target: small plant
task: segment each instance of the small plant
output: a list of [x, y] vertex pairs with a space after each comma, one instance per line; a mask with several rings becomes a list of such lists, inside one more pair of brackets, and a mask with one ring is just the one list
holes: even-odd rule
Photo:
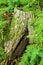
[[42, 62], [42, 65], [43, 65], [42, 61], [43, 55], [43, 50], [42, 52], [41, 48], [36, 45], [30, 45], [32, 46], [27, 46], [27, 48], [21, 58], [21, 63], [20, 61], [18, 65], [36, 65], [34, 64], [38, 65], [41, 65]]

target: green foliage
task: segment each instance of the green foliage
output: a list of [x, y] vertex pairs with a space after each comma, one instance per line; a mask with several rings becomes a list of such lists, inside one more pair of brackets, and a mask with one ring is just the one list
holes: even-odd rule
[[[34, 37], [34, 41], [35, 43], [39, 43], [42, 44], [43, 42], [43, 12], [39, 12], [39, 13], [34, 14], [37, 16], [30, 22], [30, 27], [32, 25], [34, 27], [34, 31], [33, 35], [30, 35]], [[28, 37], [30, 37], [29, 35]]]
[[23, 8], [23, 10], [27, 10], [25, 11], [29, 10], [27, 11], [32, 10], [36, 10], [36, 8], [40, 8], [43, 9], [43, 1], [41, 0], [1, 0], [0, 4], [1, 8], [0, 6], [0, 11], [3, 11], [1, 10], [9, 12], [10, 10], [10, 12], [14, 11], [14, 9], [15, 5], [19, 6]]
[[[0, 21], [0, 46], [3, 46], [4, 41], [3, 34], [3, 30], [5, 27], [7, 23], [7, 21]], [[3, 43], [2, 44], [2, 42], [3, 42]]]
[[43, 65], [43, 58], [42, 58], [39, 65]]
[[[21, 5], [23, 10], [26, 11], [34, 11], [34, 12], [39, 9], [42, 9], [42, 5], [41, 7], [43, 0], [42, 2], [39, 0], [20, 0], [20, 5]], [[40, 2], [41, 2], [41, 3], [40, 4]]]
[[3, 29], [5, 26], [7, 22], [8, 21], [0, 21], [0, 29]]
[[38, 18], [37, 18], [35, 23], [34, 24], [35, 27], [34, 34], [36, 36], [35, 40], [37, 41], [35, 42], [42, 43], [43, 43], [43, 16]]
[[43, 53], [43, 52], [39, 46], [35, 45], [30, 45], [32, 46], [27, 46], [27, 48], [21, 58], [21, 60], [18, 65], [36, 65], [34, 64], [38, 65], [39, 64], [40, 65], [42, 63]]
[[10, 12], [8, 11], [12, 12], [14, 8], [18, 1], [19, 0], [1, 0], [0, 4], [1, 8], [0, 6], [0, 11], [3, 11], [1, 10], [5, 11]]
[[[34, 30], [34, 31], [33, 35], [27, 37], [33, 37], [34, 39], [35, 44], [36, 43], [40, 43], [42, 46], [43, 40], [43, 9], [42, 5], [43, 1], [39, 0], [33, 0], [35, 1], [32, 0], [32, 2], [30, 1], [29, 0], [30, 4], [30, 5], [26, 5], [26, 9], [24, 5], [24, 10], [28, 10], [29, 12], [29, 10], [33, 12], [34, 18], [30, 23], [30, 26], [33, 26]], [[41, 3], [40, 4], [40, 2], [41, 2]], [[33, 4], [31, 4], [31, 3], [32, 3]], [[30, 6], [31, 6], [31, 7], [30, 8]]]
[[7, 54], [6, 53], [4, 49], [0, 47], [0, 62], [1, 62], [6, 59]]

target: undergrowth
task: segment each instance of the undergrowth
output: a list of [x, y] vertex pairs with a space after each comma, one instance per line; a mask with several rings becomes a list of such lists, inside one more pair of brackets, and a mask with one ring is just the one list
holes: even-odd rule
[[24, 53], [21, 58], [21, 61], [17, 64], [20, 65], [43, 65], [43, 61], [42, 63], [43, 59], [43, 50], [39, 45], [35, 44], [28, 46], [27, 47]]
[[[43, 43], [43, 12], [42, 11], [38, 12], [38, 14], [32, 21], [31, 19], [30, 26], [33, 26], [34, 30], [33, 35], [32, 33], [31, 37], [34, 37], [34, 42], [38, 44], [38, 42], [41, 46]], [[30, 37], [30, 35], [26, 36], [29, 37]]]

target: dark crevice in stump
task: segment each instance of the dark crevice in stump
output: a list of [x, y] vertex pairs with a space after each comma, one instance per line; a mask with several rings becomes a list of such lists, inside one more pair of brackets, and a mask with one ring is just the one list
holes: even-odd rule
[[22, 56], [23, 53], [26, 48], [26, 46], [27, 46], [29, 42], [26, 36], [28, 35], [28, 30], [27, 28], [23, 36], [20, 40], [15, 50], [14, 52], [13, 50], [10, 60], [9, 59], [7, 63], [9, 63], [6, 65], [11, 65], [12, 61], [15, 59], [17, 59]]

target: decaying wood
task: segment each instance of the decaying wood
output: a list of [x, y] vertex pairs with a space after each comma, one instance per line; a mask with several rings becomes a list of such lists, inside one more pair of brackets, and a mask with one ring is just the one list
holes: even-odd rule
[[30, 35], [29, 39], [29, 43], [32, 44], [34, 43], [34, 37], [32, 36], [34, 32], [34, 28], [31, 24], [30, 26], [30, 21], [31, 23], [33, 18], [34, 20], [34, 14], [33, 16], [32, 11], [29, 12], [29, 16], [28, 27], [28, 34]]
[[7, 52], [8, 53], [12, 52], [11, 51], [11, 50], [15, 50], [15, 49], [18, 44], [18, 43], [22, 37], [26, 29], [26, 27], [29, 17], [29, 12], [24, 12], [17, 9], [15, 9], [12, 21], [11, 25], [12, 27], [10, 33], [9, 39], [5, 44], [5, 49]]
[[10, 60], [8, 60], [7, 64], [8, 62], [8, 65], [12, 64], [10, 65], [12, 65], [14, 59], [16, 59], [20, 58], [20, 57], [22, 54], [27, 44], [27, 39], [26, 35], [28, 34], [27, 30], [25, 33], [18, 44], [18, 45], [15, 50], [16, 51], [13, 51], [11, 55]]
[[[27, 37], [26, 37], [28, 33], [27, 30], [25, 33], [18, 44], [18, 46], [16, 48], [15, 52], [12, 53], [13, 58], [19, 57], [23, 51], [25, 47], [27, 44]], [[11, 57], [11, 59], [12, 59], [12, 58]]]
[[[28, 31], [29, 31], [29, 34], [33, 34], [33, 31], [32, 28], [30, 27], [30, 25], [28, 25], [30, 20], [31, 20], [31, 16], [29, 15], [29, 12], [20, 11], [20, 10], [18, 10], [17, 8], [14, 9], [14, 14], [13, 14], [12, 22], [11, 22], [11, 29], [9, 34], [9, 40], [7, 42], [6, 41], [4, 46], [5, 46], [5, 50], [8, 54], [9, 55], [9, 60], [11, 57], [11, 55], [14, 56], [15, 59], [17, 56], [20, 56], [20, 54], [21, 54], [25, 46], [26, 46], [27, 43], [24, 43], [25, 42], [26, 38], [23, 40], [23, 43], [21, 42], [20, 45], [18, 46], [18, 43], [19, 43], [20, 39], [23, 37], [24, 34], [26, 29], [26, 27], [28, 25]], [[12, 55], [12, 52], [15, 51], [14, 54]], [[32, 39], [30, 37], [31, 41], [33, 41], [33, 39]], [[15, 49], [17, 50], [15, 51]], [[30, 17], [30, 19], [29, 18]], [[19, 50], [19, 49], [21, 49]], [[32, 32], [32, 33], [31, 32]], [[18, 47], [17, 46], [18, 46]], [[16, 49], [17, 48], [17, 49]], [[6, 65], [7, 65], [7, 64]]]

